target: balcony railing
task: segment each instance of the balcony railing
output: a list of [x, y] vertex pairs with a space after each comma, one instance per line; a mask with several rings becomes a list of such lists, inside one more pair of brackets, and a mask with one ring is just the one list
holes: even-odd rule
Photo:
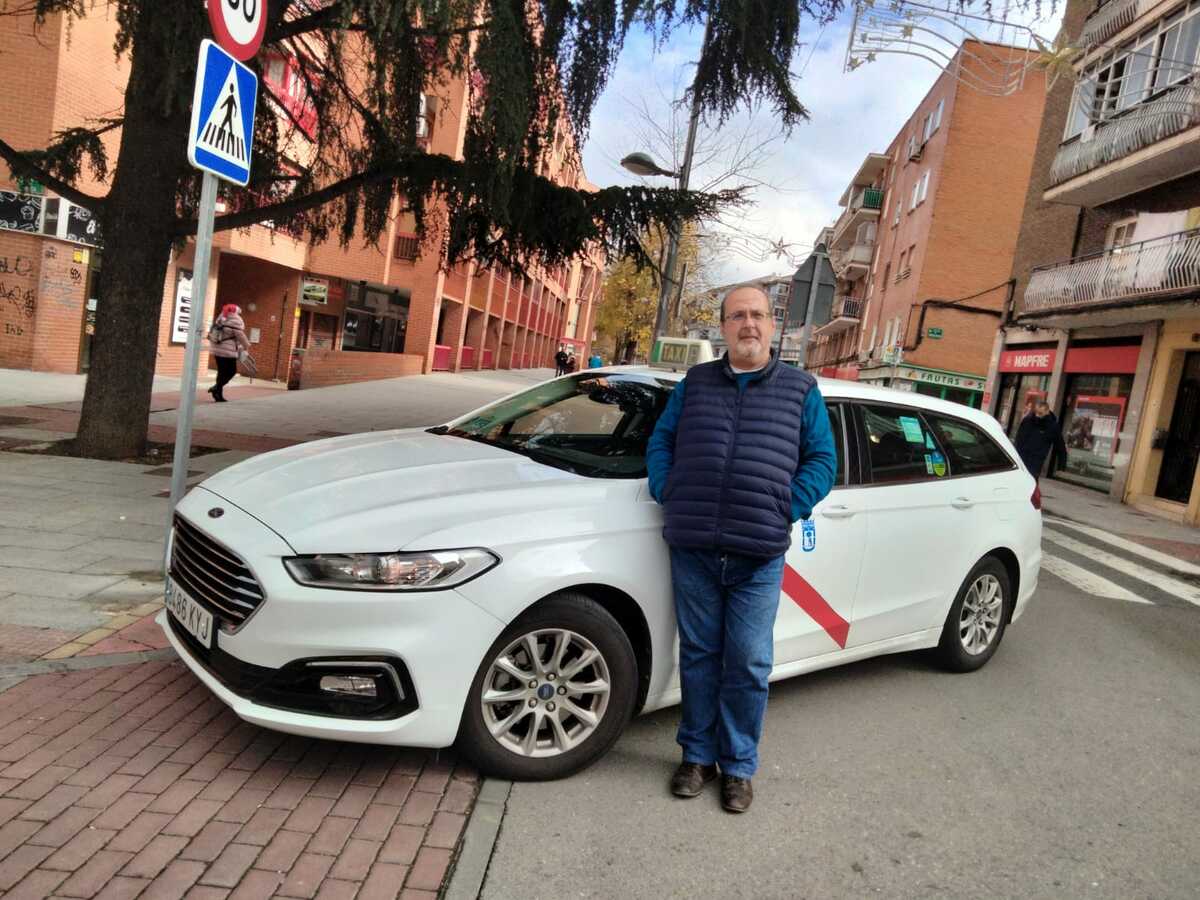
[[1094, 134], [1087, 140], [1080, 138], [1060, 146], [1050, 172], [1050, 185], [1058, 185], [1072, 178], [1122, 158], [1200, 123], [1200, 86], [1193, 80], [1171, 89], [1155, 99], [1132, 107], [1113, 119], [1094, 126]]
[[848, 318], [857, 319], [861, 318], [863, 302], [861, 298], [844, 297], [835, 297], [831, 313], [831, 318]]
[[865, 210], [877, 214], [882, 209], [883, 201], [883, 190], [875, 188], [864, 188], [854, 192], [846, 208], [835, 224], [831, 242], [831, 246], [839, 244], [850, 226], [856, 221], [861, 224], [863, 216], [859, 215]]
[[1144, 12], [1158, 4], [1161, 0], [1108, 0], [1091, 13], [1084, 24], [1077, 43], [1085, 49], [1105, 41], [1132, 23]]
[[1074, 311], [1088, 307], [1161, 296], [1200, 289], [1200, 228], [1115, 248], [1064, 262], [1034, 269], [1024, 296], [1024, 312]]

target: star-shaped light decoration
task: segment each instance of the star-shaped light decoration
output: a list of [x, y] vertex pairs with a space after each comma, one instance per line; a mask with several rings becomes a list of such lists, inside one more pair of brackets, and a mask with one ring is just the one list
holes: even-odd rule
[[866, 55], [866, 62], [873, 62], [877, 60], [877, 55], [875, 51], [869, 51]]
[[903, 37], [907, 38], [911, 38], [914, 33], [914, 29], [912, 25], [906, 25], [901, 28], [901, 33]]
[[778, 241], [769, 241], [768, 253], [773, 254], [776, 258], [791, 257], [790, 245], [782, 235]]
[[863, 61], [856, 57], [850, 57], [848, 61], [847, 66], [850, 71], [853, 71], [862, 65]]
[[1034, 33], [1033, 38], [1038, 50], [1038, 54], [1032, 65], [1046, 72], [1047, 76], [1046, 90], [1051, 90], [1060, 75], [1065, 74], [1073, 78], [1074, 74], [1073, 62], [1082, 51], [1078, 48], [1072, 46], [1065, 30], [1060, 30], [1052, 45]]

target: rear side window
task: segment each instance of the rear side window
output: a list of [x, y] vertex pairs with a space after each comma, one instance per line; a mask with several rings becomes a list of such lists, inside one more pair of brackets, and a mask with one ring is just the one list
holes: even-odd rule
[[925, 425], [917, 410], [899, 407], [863, 405], [861, 409], [872, 483], [881, 484], [934, 480], [949, 475], [947, 462], [933, 435]]
[[846, 460], [846, 433], [844, 427], [844, 407], [839, 404], [827, 403], [826, 405], [836, 450], [837, 460], [834, 486], [840, 486], [845, 484]]
[[970, 475], [1012, 470], [1015, 466], [1006, 452], [980, 428], [965, 421], [942, 415], [926, 413], [926, 420], [939, 439], [950, 459], [952, 475]]

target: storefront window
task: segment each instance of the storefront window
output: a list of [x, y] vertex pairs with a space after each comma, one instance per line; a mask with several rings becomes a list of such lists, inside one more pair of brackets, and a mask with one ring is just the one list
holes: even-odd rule
[[1066, 463], [1060, 460], [1053, 474], [1055, 478], [1107, 492], [1111, 488], [1120, 432], [1123, 426], [1134, 379], [1134, 375], [1076, 374], [1068, 377], [1063, 412], [1062, 431], [1067, 450]]
[[343, 349], [372, 352], [403, 353], [410, 300], [396, 291], [386, 291], [362, 285], [351, 285], [348, 291], [344, 326]]
[[1014, 440], [1022, 419], [1030, 412], [1037, 401], [1046, 399], [1049, 380], [1049, 374], [1006, 373], [1002, 375], [997, 419], [1010, 438]]

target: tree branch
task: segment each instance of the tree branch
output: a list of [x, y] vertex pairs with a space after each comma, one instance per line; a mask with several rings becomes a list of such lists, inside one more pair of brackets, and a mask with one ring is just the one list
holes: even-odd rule
[[[405, 162], [398, 161], [386, 166], [368, 170], [338, 181], [304, 196], [216, 217], [214, 221], [214, 232], [247, 227], [265, 220], [294, 215], [325, 204], [351, 191], [375, 182], [390, 180], [403, 171]], [[197, 220], [176, 220], [171, 235], [179, 237], [195, 236], [198, 226]]]
[[66, 199], [86, 208], [94, 214], [98, 214], [104, 209], [106, 198], [92, 196], [80, 191], [29, 161], [22, 152], [16, 150], [0, 138], [0, 155], [8, 164], [14, 175], [25, 175], [34, 178]]

